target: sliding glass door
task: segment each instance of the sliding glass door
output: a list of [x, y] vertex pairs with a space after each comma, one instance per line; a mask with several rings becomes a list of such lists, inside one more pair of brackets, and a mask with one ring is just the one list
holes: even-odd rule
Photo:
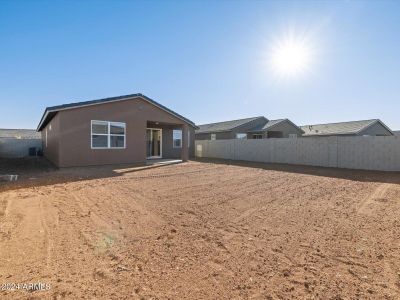
[[147, 158], [161, 158], [162, 156], [162, 131], [161, 129], [147, 128], [146, 135], [147, 135], [146, 139], [147, 145]]

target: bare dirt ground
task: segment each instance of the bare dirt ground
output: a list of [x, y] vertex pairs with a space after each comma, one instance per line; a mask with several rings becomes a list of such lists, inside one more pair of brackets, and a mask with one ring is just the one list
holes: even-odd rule
[[99, 167], [56, 170], [49, 166], [40, 167], [36, 163], [25, 165], [26, 170], [17, 183], [0, 183], [0, 284], [42, 282], [51, 284], [49, 291], [0, 291], [0, 299], [236, 299], [400, 299], [400, 174], [395, 174], [290, 166], [212, 161], [195, 161], [186, 163], [138, 171], [125, 167]]

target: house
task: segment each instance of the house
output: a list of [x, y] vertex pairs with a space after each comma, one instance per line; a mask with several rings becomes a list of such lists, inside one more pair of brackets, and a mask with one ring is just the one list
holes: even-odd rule
[[398, 131], [393, 131], [394, 135], [396, 136], [400, 136], [400, 130], [396, 130]]
[[247, 138], [250, 139], [277, 138], [292, 138], [301, 137], [304, 132], [296, 125], [288, 119], [279, 119], [277, 120], [268, 120], [265, 124], [255, 128], [247, 132]]
[[284, 138], [301, 136], [304, 132], [288, 119], [270, 120], [262, 116], [249, 118], [215, 123], [199, 125], [197, 130], [195, 132], [196, 136], [196, 140], [211, 140], [234, 139], [251, 139], [274, 138]]
[[180, 158], [184, 161], [188, 160], [189, 156], [194, 156], [194, 131], [196, 126], [193, 122], [142, 94], [133, 94], [121, 96], [69, 104], [47, 107], [36, 130], [42, 134], [44, 156], [60, 167], [131, 163], [145, 163], [147, 159], [162, 158]]
[[390, 128], [386, 126], [383, 122], [378, 119], [374, 119], [370, 120], [366, 120], [334, 123], [311, 125], [299, 126], [305, 132], [303, 137], [318, 136], [393, 136], [393, 133]]

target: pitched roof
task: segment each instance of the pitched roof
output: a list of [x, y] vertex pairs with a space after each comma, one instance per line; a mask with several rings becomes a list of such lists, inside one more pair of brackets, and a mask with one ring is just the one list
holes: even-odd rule
[[283, 122], [287, 122], [294, 126], [295, 127], [301, 132], [303, 132], [303, 130], [288, 119], [278, 119], [276, 120], [270, 120], [265, 124], [257, 127], [251, 130], [251, 132], [256, 132], [267, 131], [274, 127], [274, 126], [279, 124]]
[[7, 138], [26, 139], [41, 139], [41, 134], [35, 130], [33, 129], [0, 129], [0, 138]]
[[43, 128], [59, 111], [76, 108], [100, 104], [114, 102], [118, 101], [131, 100], [134, 98], [140, 98], [150, 103], [171, 114], [189, 124], [196, 128], [196, 126], [193, 122], [186, 118], [155, 101], [144, 95], [140, 93], [124, 95], [121, 96], [105, 98], [94, 100], [79, 102], [72, 103], [55, 106], [49, 107], [46, 108], [44, 113], [38, 126], [37, 131], [43, 130]]
[[245, 124], [261, 118], [265, 118], [262, 116], [258, 116], [260, 117], [254, 117], [242, 119], [228, 121], [213, 123], [208, 124], [198, 125], [198, 129], [194, 132], [197, 134], [198, 133], [223, 132], [224, 131], [230, 131], [235, 128]]
[[374, 119], [370, 120], [366, 120], [345, 122], [333, 123], [310, 125], [300, 126], [300, 128], [306, 133], [302, 136], [325, 135], [352, 135], [357, 134], [375, 123], [379, 123], [387, 129], [391, 133], [392, 133], [390, 129], [382, 122], [378, 119]]

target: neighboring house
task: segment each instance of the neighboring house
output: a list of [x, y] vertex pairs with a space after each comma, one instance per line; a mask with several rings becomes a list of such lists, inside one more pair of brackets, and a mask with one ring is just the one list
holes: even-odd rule
[[197, 130], [195, 132], [196, 136], [196, 140], [212, 140], [235, 139], [251, 139], [274, 138], [284, 138], [301, 136], [304, 132], [288, 119], [270, 120], [262, 116], [257, 117], [235, 120], [215, 123], [199, 125]]
[[400, 136], [400, 130], [396, 131], [393, 131], [394, 135], [396, 136]]
[[367, 120], [346, 122], [312, 125], [299, 126], [305, 132], [303, 137], [318, 136], [392, 136], [393, 132], [383, 122], [378, 119], [371, 120]]
[[248, 139], [253, 139], [274, 138], [294, 138], [301, 137], [304, 132], [296, 125], [288, 119], [280, 119], [278, 120], [270, 120], [265, 124], [248, 131], [247, 136]]
[[35, 130], [27, 129], [0, 129], [0, 158], [18, 158], [25, 157], [30, 155], [32, 156], [39, 155], [42, 147], [41, 134]]
[[145, 163], [147, 159], [160, 158], [180, 158], [184, 161], [188, 160], [189, 155], [194, 157], [194, 136], [195, 124], [191, 121], [151, 99], [141, 94], [128, 95], [63, 105], [46, 108], [37, 129], [42, 134], [44, 155], [57, 166], [62, 167], [112, 164], [129, 163]]

